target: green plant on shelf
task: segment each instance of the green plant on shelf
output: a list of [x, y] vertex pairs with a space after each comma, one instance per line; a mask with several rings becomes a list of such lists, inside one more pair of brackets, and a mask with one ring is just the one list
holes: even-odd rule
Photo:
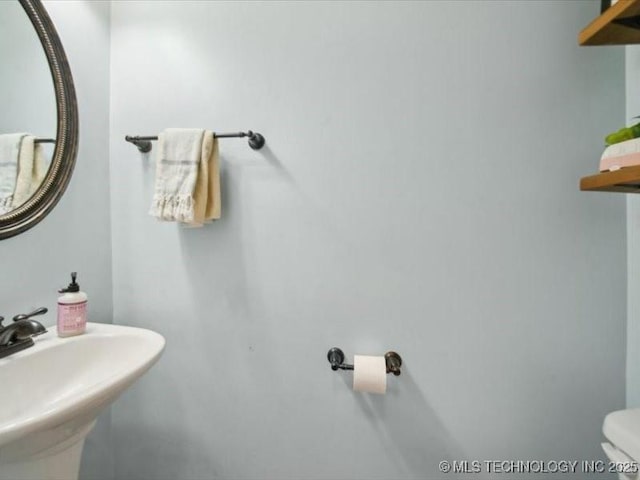
[[621, 128], [621, 129], [606, 136], [605, 141], [607, 145], [611, 145], [625, 141], [640, 137], [640, 122], [632, 126]]

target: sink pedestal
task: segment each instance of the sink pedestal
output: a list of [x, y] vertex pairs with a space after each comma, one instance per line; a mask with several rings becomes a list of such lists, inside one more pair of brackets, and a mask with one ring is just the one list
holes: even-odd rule
[[[15, 444], [8, 449], [0, 449], [0, 480], [77, 480], [85, 438], [95, 425], [96, 421], [94, 420], [76, 429], [69, 425], [64, 425], [47, 432], [48, 436], [47, 443], [64, 435], [68, 438], [60, 438], [53, 446], [37, 452], [32, 448]], [[30, 447], [38, 448], [38, 438]]]

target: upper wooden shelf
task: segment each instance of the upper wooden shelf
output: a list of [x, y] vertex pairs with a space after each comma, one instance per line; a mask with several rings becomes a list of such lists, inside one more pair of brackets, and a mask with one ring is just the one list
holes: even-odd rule
[[640, 0], [619, 0], [616, 4], [607, 9], [606, 11], [596, 18], [586, 27], [579, 34], [579, 44], [583, 46], [640, 44]]
[[640, 166], [623, 167], [619, 170], [611, 172], [604, 172], [594, 175], [582, 178], [580, 182], [580, 190], [587, 191], [600, 191], [611, 192], [634, 193], [640, 193]]

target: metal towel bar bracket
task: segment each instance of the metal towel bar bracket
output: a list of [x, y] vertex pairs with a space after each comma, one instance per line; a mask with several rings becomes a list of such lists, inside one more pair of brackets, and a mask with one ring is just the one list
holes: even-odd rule
[[[213, 133], [215, 138], [240, 138], [247, 137], [249, 146], [255, 150], [260, 150], [266, 143], [265, 138], [259, 133], [250, 130], [246, 132], [228, 133]], [[152, 147], [151, 141], [159, 139], [157, 136], [130, 136], [125, 136], [125, 140], [135, 145], [141, 153], [147, 153], [151, 151]]]
[[[339, 370], [353, 370], [354, 366], [351, 364], [344, 364], [345, 356], [343, 352], [340, 348], [334, 347], [328, 351], [327, 358], [331, 365], [331, 369], [335, 371]], [[393, 351], [388, 351], [385, 355], [386, 369], [387, 373], [392, 373], [398, 377], [401, 373], [402, 360], [399, 354]]]

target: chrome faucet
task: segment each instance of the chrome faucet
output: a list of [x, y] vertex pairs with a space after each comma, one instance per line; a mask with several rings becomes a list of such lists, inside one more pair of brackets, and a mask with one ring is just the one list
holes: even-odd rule
[[0, 358], [2, 358], [30, 347], [34, 345], [33, 337], [46, 333], [46, 328], [39, 322], [31, 318], [32, 316], [41, 315], [49, 311], [44, 306], [28, 314], [20, 314], [13, 317], [13, 324], [6, 326], [1, 325], [4, 318], [0, 316]]

